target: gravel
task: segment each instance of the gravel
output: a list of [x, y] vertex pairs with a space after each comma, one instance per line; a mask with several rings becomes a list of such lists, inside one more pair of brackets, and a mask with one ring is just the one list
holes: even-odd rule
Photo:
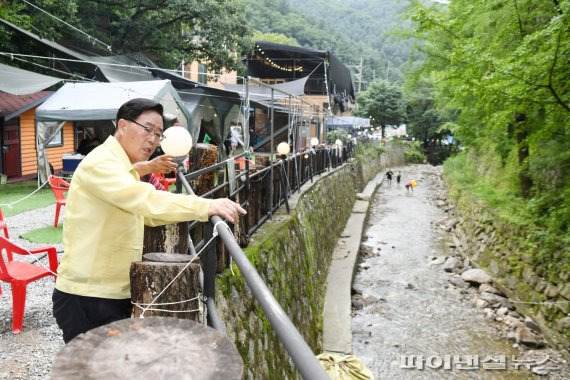
[[[22, 334], [12, 334], [12, 299], [10, 285], [2, 283], [2, 294], [0, 298], [0, 379], [48, 379], [53, 360], [58, 350], [64, 345], [61, 333], [52, 315], [52, 308], [51, 295], [53, 291], [54, 283], [53, 278], [47, 277], [29, 284], [27, 288], [26, 303]], [[35, 229], [53, 225], [55, 213], [55, 204], [47, 207], [25, 212], [5, 219], [8, 225], [11, 240], [24, 247], [29, 248], [44, 246], [46, 244], [38, 244], [19, 238], [20, 234]], [[18, 260], [32, 261], [38, 258], [34, 256], [27, 257], [18, 256]], [[63, 250], [63, 244], [52, 244], [58, 251], [58, 258]], [[38, 262], [47, 266], [47, 256]]]

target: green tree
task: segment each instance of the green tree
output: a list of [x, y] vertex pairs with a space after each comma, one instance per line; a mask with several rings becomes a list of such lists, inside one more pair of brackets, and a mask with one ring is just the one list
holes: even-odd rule
[[451, 134], [450, 126], [449, 122], [454, 119], [447, 110], [438, 109], [435, 100], [435, 90], [432, 83], [423, 77], [413, 81], [406, 80], [406, 85], [405, 93], [407, 104], [407, 114], [406, 118], [407, 134], [421, 141], [425, 147], [429, 144], [434, 145], [439, 142], [449, 134]]
[[[236, 69], [241, 65], [241, 54], [251, 48], [251, 31], [245, 17], [245, 6], [242, 0], [98, 0], [66, 0], [62, 1], [40, 0], [35, 2], [38, 6], [87, 33], [93, 37], [110, 45], [114, 53], [142, 52], [161, 65], [167, 67], [176, 67], [182, 59], [189, 61], [197, 60], [208, 63], [209, 68], [216, 71], [222, 68]], [[70, 44], [89, 53], [100, 53], [104, 46], [81, 34], [33, 7], [15, 0], [11, 1], [5, 0], [2, 4], [2, 14], [7, 14], [21, 26], [45, 37]]]
[[379, 80], [372, 83], [366, 90], [359, 93], [356, 100], [357, 100], [358, 109], [357, 114], [363, 117], [371, 117], [373, 120], [373, 124], [380, 124], [383, 138], [385, 135], [385, 128], [388, 126], [397, 126], [405, 121], [406, 113], [406, 103], [401, 89], [398, 85], [391, 84], [383, 80]]
[[555, 137], [568, 138], [568, 121], [570, 110], [570, 85], [567, 79], [570, 74], [570, 67], [565, 59], [570, 53], [570, 21], [568, 17], [570, 10], [570, 0], [537, 2], [530, 0], [496, 1], [477, 1], [457, 0], [444, 7], [438, 6], [426, 7], [419, 1], [415, 2], [412, 19], [418, 26], [416, 35], [423, 40], [422, 51], [426, 56], [426, 61], [421, 69], [422, 74], [436, 79], [438, 95], [437, 103], [440, 107], [455, 110], [458, 116], [455, 131], [466, 145], [475, 148], [492, 147], [505, 164], [514, 155], [518, 164], [519, 187], [521, 195], [530, 197], [534, 181], [530, 172], [534, 152], [538, 151], [544, 142]]
[[570, 271], [570, 256], [567, 248], [570, 243], [570, 110], [570, 0], [537, 1], [533, 0], [453, 0], [446, 6], [437, 5], [425, 6], [426, 1], [414, 1], [410, 19], [416, 24], [416, 36], [423, 41], [419, 48], [426, 59], [414, 76], [433, 78], [435, 108], [449, 111], [457, 116], [453, 124], [448, 123], [465, 148], [464, 153], [449, 165], [457, 164], [474, 185], [469, 190], [498, 211], [499, 215], [532, 231], [528, 238], [535, 270], [546, 277], [557, 278], [559, 272]]
[[287, 45], [292, 46], [299, 46], [299, 43], [293, 38], [285, 35], [281, 33], [263, 33], [256, 30], [253, 35], [253, 39], [256, 41], [260, 41], [269, 42]]

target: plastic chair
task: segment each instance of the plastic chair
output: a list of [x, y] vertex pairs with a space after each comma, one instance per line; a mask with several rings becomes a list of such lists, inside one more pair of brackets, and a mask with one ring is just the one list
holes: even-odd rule
[[175, 184], [176, 182], [176, 178], [167, 178], [164, 173], [153, 173], [156, 178], [160, 181], [167, 191], [169, 191], [169, 188], [170, 184]]
[[53, 193], [56, 199], [56, 211], [54, 224], [54, 228], [57, 228], [58, 224], [59, 216], [61, 207], [66, 205], [66, 200], [64, 196], [63, 192], [69, 190], [70, 184], [64, 180], [62, 178], [50, 175], [48, 179], [50, 185]]
[[[43, 247], [27, 250], [0, 236], [0, 281], [11, 283], [13, 303], [13, 327], [12, 332], [15, 334], [20, 333], [22, 329], [25, 306], [27, 284], [47, 276], [52, 276], [57, 277], [57, 270], [58, 266], [57, 257], [57, 253], [55, 247]], [[28, 255], [41, 253], [46, 251], [49, 261], [49, 268], [24, 262], [13, 261], [13, 254]], [[6, 253], [7, 261], [5, 259], [3, 251]]]
[[[0, 209], [0, 229], [4, 231], [4, 236], [9, 239], [7, 224], [4, 220], [1, 208]], [[0, 293], [1, 295], [1, 290]]]
[[[7, 239], [9, 239], [8, 229], [7, 227], [7, 223], [4, 221], [2, 211], [0, 207], [0, 229], [4, 231], [4, 234]], [[0, 286], [0, 297], [2, 294], [2, 289]]]

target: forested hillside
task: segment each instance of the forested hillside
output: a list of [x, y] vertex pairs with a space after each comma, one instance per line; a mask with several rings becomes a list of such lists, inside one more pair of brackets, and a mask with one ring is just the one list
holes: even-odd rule
[[270, 32], [283, 34], [296, 40], [301, 46], [330, 51], [337, 55], [346, 65], [358, 65], [362, 56], [363, 64], [363, 89], [375, 77], [399, 82], [403, 81], [403, 70], [408, 58], [412, 45], [410, 40], [400, 40], [393, 31], [404, 26], [402, 12], [410, 1], [392, 0], [381, 1], [373, 0], [355, 0], [351, 1], [333, 0], [315, 0], [311, 1], [297, 0], [247, 0], [247, 18], [251, 23], [253, 28], [264, 33]]
[[[503, 218], [527, 231], [524, 242], [528, 248], [523, 252], [511, 252], [511, 259], [532, 263], [534, 271], [557, 284], [562, 275], [568, 276], [570, 272], [570, 115], [570, 16], [570, 0], [544, 1], [522, 0], [514, 2], [475, 0], [454, 0], [446, 7], [426, 7], [416, 1], [413, 20], [417, 27], [417, 37], [423, 40], [423, 51], [426, 56], [422, 69], [408, 79], [408, 85], [414, 84], [416, 88], [430, 88], [437, 108], [455, 116], [447, 125], [464, 146], [464, 152], [446, 163], [448, 177], [457, 196], [473, 204], [473, 198], [481, 200]], [[513, 264], [513, 272], [522, 271], [522, 266]]]

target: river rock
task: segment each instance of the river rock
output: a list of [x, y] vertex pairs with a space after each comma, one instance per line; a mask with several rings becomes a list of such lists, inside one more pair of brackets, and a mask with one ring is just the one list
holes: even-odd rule
[[516, 335], [517, 343], [521, 343], [527, 346], [532, 347], [536, 347], [538, 348], [544, 346], [544, 344], [538, 336], [536, 335], [527, 327], [521, 323], [517, 326]]
[[361, 310], [364, 306], [364, 300], [362, 296], [358, 294], [357, 294], [352, 297], [352, 307], [356, 310]]
[[502, 317], [506, 316], [508, 313], [508, 308], [504, 307], [500, 307], [497, 311], [497, 315], [501, 316]]
[[462, 273], [461, 276], [464, 280], [473, 283], [482, 284], [491, 282], [491, 278], [484, 270], [480, 269], [476, 268], [478, 269], [470, 269]]
[[483, 292], [480, 294], [480, 298], [486, 301], [491, 305], [497, 307], [504, 304], [507, 300], [505, 298], [495, 294], [487, 292]]
[[520, 320], [510, 315], [506, 315], [504, 318], [505, 323], [511, 327], [515, 327], [519, 325], [517, 324], [520, 324]]
[[452, 284], [460, 288], [465, 288], [469, 287], [469, 284], [460, 277], [458, 276], [452, 276], [448, 281]]
[[561, 284], [560, 287], [560, 295], [568, 300], [570, 300], [570, 283], [565, 283], [567, 284]]
[[485, 283], [480, 285], [479, 290], [482, 292], [487, 292], [499, 295], [503, 295], [502, 294], [499, 290], [494, 287], [490, 285]]
[[457, 258], [453, 257], [449, 257], [445, 262], [442, 267], [445, 272], [455, 272], [461, 268], [461, 264], [459, 260]]
[[477, 299], [475, 303], [475, 306], [478, 308], [486, 308], [488, 306], [488, 302], [484, 300], [480, 299]]
[[569, 328], [570, 328], [570, 317], [566, 317], [559, 319], [557, 322], [557, 327], [560, 332], [561, 332]]
[[549, 284], [544, 292], [547, 297], [551, 299], [556, 297], [558, 294], [558, 289], [554, 286]]
[[531, 329], [536, 331], [540, 331], [539, 327], [538, 326], [531, 318], [527, 316], [524, 320], [525, 325]]

